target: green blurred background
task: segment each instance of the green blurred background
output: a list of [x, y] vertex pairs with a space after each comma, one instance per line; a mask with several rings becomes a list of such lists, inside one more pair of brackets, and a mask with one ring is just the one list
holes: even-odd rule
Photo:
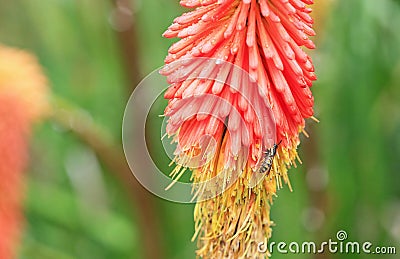
[[[272, 218], [275, 223], [272, 241], [324, 241], [335, 237], [338, 230], [346, 230], [351, 241], [371, 241], [374, 245], [395, 246], [400, 254], [400, 32], [400, 0], [335, 0], [329, 5], [321, 4], [324, 0], [316, 0], [318, 6], [316, 50], [311, 51], [319, 78], [313, 87], [316, 115], [320, 124], [309, 121], [306, 129], [312, 137], [304, 138], [299, 152], [304, 163], [291, 171], [292, 193], [286, 187], [279, 192], [272, 209]], [[183, 10], [174, 0], [103, 1], [85, 0], [0, 0], [0, 43], [29, 50], [37, 55], [49, 78], [53, 93], [80, 108], [79, 112], [108, 132], [110, 138], [121, 148], [121, 126], [124, 107], [135, 84], [143, 77], [163, 64], [163, 60], [172, 41], [161, 37], [163, 32]], [[171, 203], [143, 193], [157, 222], [155, 229], [156, 233], [150, 233], [138, 222], [143, 209], [134, 192], [130, 194], [129, 186], [106, 165], [94, 150], [71, 131], [51, 119], [36, 128], [31, 144], [31, 153], [25, 211], [26, 223], [19, 258], [145, 258], [145, 238], [154, 238], [154, 250], [167, 259], [193, 258], [196, 245], [190, 241], [193, 233], [193, 206]], [[274, 258], [377, 258], [364, 255], [285, 255], [275, 254]], [[155, 115], [162, 113], [163, 107], [159, 106], [152, 116], [154, 125], [159, 125], [162, 120]], [[152, 143], [155, 156], [165, 157], [158, 142]], [[157, 163], [166, 171], [169, 161], [160, 159]], [[151, 134], [158, 137], [159, 128], [155, 127]], [[399, 258], [392, 255], [384, 258]]]

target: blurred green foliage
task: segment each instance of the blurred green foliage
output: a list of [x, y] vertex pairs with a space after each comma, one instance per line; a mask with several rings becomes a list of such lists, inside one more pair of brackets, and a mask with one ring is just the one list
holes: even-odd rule
[[[335, 237], [337, 230], [347, 230], [351, 240], [370, 241], [377, 245], [398, 245], [400, 241], [400, 67], [400, 2], [393, 0], [337, 0], [327, 14], [327, 25], [318, 41], [318, 49], [312, 52], [319, 79], [313, 88], [316, 102], [316, 116], [322, 121], [317, 125], [311, 121], [312, 134], [310, 139], [303, 139], [300, 155], [306, 158], [304, 164], [290, 171], [294, 193], [285, 188], [280, 191], [272, 209], [272, 217], [275, 222], [272, 241], [289, 241], [325, 240]], [[74, 135], [50, 121], [37, 128], [33, 139], [26, 205], [26, 228], [20, 254], [22, 258], [143, 258], [142, 239], [135, 218], [140, 208], [135, 208], [118, 181], [107, 171], [89, 148], [80, 143]], [[121, 121], [129, 90], [115, 31], [109, 22], [113, 9], [112, 1], [72, 0], [2, 0], [0, 4], [0, 43], [31, 50], [37, 54], [51, 82], [53, 92], [85, 109], [91, 118], [110, 132], [115, 139], [121, 139]], [[171, 41], [161, 37], [162, 32], [182, 10], [177, 1], [165, 0], [132, 1], [137, 33], [140, 72], [145, 75], [161, 65]], [[168, 258], [194, 258], [195, 244], [190, 242], [193, 231], [192, 213], [193, 205], [183, 205], [157, 200], [157, 215], [162, 222], [161, 232]], [[307, 178], [314, 164], [318, 167], [318, 173], [328, 176], [326, 188], [315, 193], [311, 189]], [[323, 215], [321, 225], [310, 227], [309, 208], [322, 209]], [[313, 255], [277, 255], [273, 258], [313, 258]], [[154, 113], [152, 125], [160, 125], [161, 121], [156, 115], [163, 113], [161, 105]], [[310, 156], [306, 147], [312, 145], [317, 146], [317, 155]], [[167, 170], [168, 159], [160, 159], [157, 163]], [[345, 258], [367, 258], [356, 253]], [[152, 143], [153, 150], [161, 150], [159, 143]], [[344, 258], [339, 254], [319, 258]], [[320, 204], [315, 204], [315, 195], [321, 195]], [[159, 134], [159, 127], [154, 127], [153, 135]], [[154, 157], [165, 157], [160, 151]], [[84, 177], [89, 170], [92, 178]]]

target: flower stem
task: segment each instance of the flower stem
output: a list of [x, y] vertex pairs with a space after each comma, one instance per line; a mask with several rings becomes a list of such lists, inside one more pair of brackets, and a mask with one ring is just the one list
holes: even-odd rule
[[129, 197], [137, 207], [135, 211], [138, 215], [139, 224], [141, 229], [141, 234], [144, 245], [145, 258], [163, 258], [163, 251], [159, 228], [159, 219], [154, 215], [157, 215], [154, 208], [155, 197], [144, 189], [132, 174], [122, 151], [111, 138], [110, 134], [106, 132], [104, 128], [92, 121], [90, 116], [83, 110], [64, 100], [58, 97], [53, 97], [53, 107], [51, 116], [51, 120], [75, 134], [76, 136], [93, 150], [100, 160], [119, 181], [124, 187]]

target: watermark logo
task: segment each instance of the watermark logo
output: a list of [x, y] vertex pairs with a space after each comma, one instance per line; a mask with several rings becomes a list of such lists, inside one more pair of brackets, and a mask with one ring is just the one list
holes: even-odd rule
[[378, 255], [397, 254], [396, 246], [376, 246], [371, 242], [367, 241], [363, 242], [353, 241], [348, 241], [348, 236], [347, 232], [343, 230], [339, 230], [336, 234], [336, 240], [330, 239], [321, 243], [317, 243], [312, 241], [298, 242], [271, 242], [267, 245], [266, 242], [259, 242], [257, 248], [258, 252], [264, 254], [270, 253], [271, 254], [275, 253], [286, 254], [322, 254], [326, 253], [337, 254], [373, 254]]
[[336, 237], [338, 241], [343, 241], [347, 239], [348, 237], [347, 232], [343, 230], [339, 230], [341, 231], [338, 231]]

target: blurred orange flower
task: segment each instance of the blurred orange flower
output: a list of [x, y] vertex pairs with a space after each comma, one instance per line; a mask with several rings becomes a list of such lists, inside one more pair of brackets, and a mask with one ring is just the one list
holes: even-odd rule
[[0, 239], [0, 258], [4, 259], [15, 258], [20, 235], [23, 218], [22, 206], [24, 189], [24, 177], [23, 172], [26, 166], [27, 160], [27, 143], [32, 123], [43, 117], [48, 112], [48, 93], [47, 80], [43, 73], [41, 68], [34, 56], [24, 51], [18, 50], [0, 45], [0, 179], [0, 228], [1, 232]]

